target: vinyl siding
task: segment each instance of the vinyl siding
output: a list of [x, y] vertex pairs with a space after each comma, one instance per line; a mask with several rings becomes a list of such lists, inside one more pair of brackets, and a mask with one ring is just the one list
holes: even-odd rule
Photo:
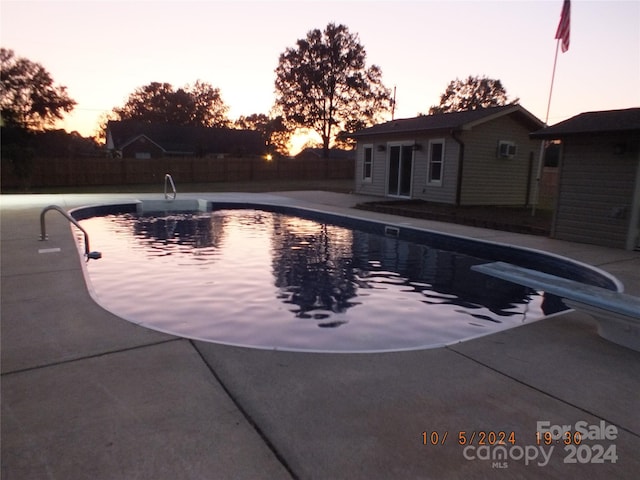
[[[616, 136], [592, 136], [583, 138], [566, 139], [563, 143], [563, 148], [560, 172], [558, 197], [553, 234], [554, 238], [620, 248], [625, 248], [630, 222], [636, 176], [639, 163], [637, 140]], [[629, 146], [624, 154], [614, 155], [613, 150], [616, 143], [625, 143]]]
[[[460, 199], [461, 205], [528, 205], [534, 192], [535, 176], [541, 140], [529, 140], [530, 128], [517, 120], [518, 115], [513, 114], [499, 117], [477, 125], [471, 129], [459, 132], [457, 136], [464, 144], [464, 158]], [[450, 134], [421, 132], [408, 134], [382, 133], [358, 138], [356, 170], [356, 192], [364, 194], [385, 196], [387, 192], [388, 142], [417, 143], [422, 147], [415, 151], [413, 157], [412, 198], [441, 203], [455, 204], [457, 200], [459, 162], [461, 145]], [[431, 185], [427, 183], [429, 148], [429, 139], [445, 139], [445, 149], [443, 171], [442, 185]], [[373, 174], [371, 182], [362, 182], [364, 150], [364, 144], [374, 144]], [[513, 141], [517, 146], [517, 153], [513, 159], [498, 158], [497, 152], [499, 140]], [[384, 151], [379, 151], [378, 146], [385, 146]]]
[[[356, 151], [355, 191], [360, 194], [384, 196], [386, 193], [385, 183], [386, 175], [386, 151], [378, 151], [378, 146], [383, 144], [386, 148], [386, 143], [379, 140], [367, 139], [366, 140], [358, 141]], [[371, 181], [363, 182], [364, 154], [364, 145], [373, 145], [373, 153], [372, 176]]]
[[[449, 136], [438, 135], [426, 137], [419, 137], [414, 140], [421, 145], [421, 149], [414, 153], [413, 188], [413, 198], [439, 203], [455, 204], [456, 199], [457, 179], [459, 152], [459, 144]], [[427, 183], [429, 153], [429, 140], [444, 139], [444, 157], [442, 185], [432, 185]]]
[[[445, 154], [442, 186], [427, 185], [427, 171], [430, 139], [444, 138], [441, 134], [440, 136], [405, 136], [381, 137], [374, 140], [369, 139], [359, 140], [357, 145], [356, 176], [356, 192], [361, 194], [387, 196], [387, 171], [388, 167], [389, 143], [419, 144], [421, 148], [413, 152], [412, 193], [412, 198], [421, 199], [441, 203], [456, 203], [457, 168], [459, 151], [459, 145], [450, 137], [445, 138]], [[363, 182], [364, 145], [373, 145], [373, 172], [371, 182]], [[384, 146], [384, 151], [378, 151], [378, 146]]]
[[[527, 205], [530, 201], [535, 181], [535, 172], [538, 160], [540, 141], [529, 139], [529, 129], [509, 116], [505, 116], [477, 126], [471, 130], [462, 132], [459, 136], [465, 145], [461, 199], [461, 205]], [[497, 154], [498, 144], [500, 140], [513, 141], [517, 146], [517, 152], [514, 158], [499, 158]]]

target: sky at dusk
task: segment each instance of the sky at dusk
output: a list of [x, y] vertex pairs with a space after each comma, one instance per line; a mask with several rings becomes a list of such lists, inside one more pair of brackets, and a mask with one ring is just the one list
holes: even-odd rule
[[[176, 88], [202, 80], [219, 88], [231, 119], [254, 113], [268, 113], [274, 102], [274, 73], [280, 54], [314, 28], [323, 29], [330, 22], [346, 25], [367, 50], [367, 64], [381, 66], [385, 86], [397, 89], [396, 118], [412, 117], [439, 103], [439, 97], [451, 80], [477, 74], [501, 80], [511, 98], [519, 96], [522, 105], [543, 121], [546, 114], [556, 43], [555, 36], [563, 0], [445, 1], [368, 1], [218, 1], [214, 0], [186, 1], [95, 0], [65, 1], [0, 0], [0, 45], [46, 67], [57, 84], [67, 86], [68, 94], [79, 104], [59, 127], [89, 136], [95, 133], [100, 115], [124, 104], [135, 89], [155, 81], [170, 83]], [[575, 0], [571, 2], [571, 44], [567, 53], [559, 53], [549, 120], [550, 125], [585, 111], [640, 107], [640, 1]]]

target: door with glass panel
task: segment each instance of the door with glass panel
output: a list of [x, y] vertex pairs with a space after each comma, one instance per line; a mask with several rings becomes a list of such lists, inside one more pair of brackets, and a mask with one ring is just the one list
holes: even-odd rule
[[393, 196], [410, 197], [411, 193], [412, 168], [413, 164], [413, 147], [410, 145], [391, 145], [389, 148], [389, 156], [388, 195]]

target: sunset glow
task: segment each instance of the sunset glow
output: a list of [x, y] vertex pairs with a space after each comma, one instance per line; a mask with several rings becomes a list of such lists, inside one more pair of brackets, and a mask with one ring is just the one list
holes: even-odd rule
[[[1, 1], [1, 45], [45, 66], [57, 84], [64, 85], [78, 106], [59, 126], [86, 136], [95, 134], [101, 116], [122, 104], [136, 88], [157, 80], [179, 86], [202, 80], [219, 88], [232, 120], [242, 115], [269, 113], [274, 102], [274, 73], [280, 54], [314, 28], [323, 28], [330, 22], [342, 23], [358, 36], [367, 53], [367, 63], [381, 66], [385, 86], [397, 89], [396, 118], [412, 117], [438, 103], [440, 95], [451, 80], [478, 74], [500, 79], [511, 97], [519, 97], [522, 105], [543, 120], [545, 116], [556, 42], [554, 38], [563, 1], [277, 1], [82, 1]], [[640, 104], [640, 1], [572, 0], [571, 47], [559, 56], [549, 122], [553, 124], [584, 111], [630, 108]], [[299, 150], [309, 139], [297, 138], [292, 150]]]

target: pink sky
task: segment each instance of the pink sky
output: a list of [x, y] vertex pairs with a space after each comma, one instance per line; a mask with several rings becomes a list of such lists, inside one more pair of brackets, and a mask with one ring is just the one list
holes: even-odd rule
[[[556, 43], [554, 38], [563, 1], [303, 1], [101, 1], [0, 1], [1, 45], [45, 66], [57, 84], [65, 85], [78, 106], [60, 127], [91, 136], [96, 130], [100, 115], [122, 105], [134, 90], [153, 81], [166, 82], [178, 87], [201, 79], [220, 89], [231, 119], [254, 113], [268, 113], [274, 101], [274, 72], [280, 54], [313, 28], [323, 28], [330, 22], [346, 24], [352, 33], [357, 33], [366, 50], [368, 62], [382, 67], [384, 83], [390, 88], [397, 87], [396, 118], [416, 116], [439, 102], [439, 96], [451, 80], [477, 74], [500, 79], [511, 97], [519, 97], [522, 105], [541, 119], [545, 117]], [[570, 51], [559, 54], [549, 121], [550, 125], [582, 112], [640, 106], [640, 1], [572, 1]]]

